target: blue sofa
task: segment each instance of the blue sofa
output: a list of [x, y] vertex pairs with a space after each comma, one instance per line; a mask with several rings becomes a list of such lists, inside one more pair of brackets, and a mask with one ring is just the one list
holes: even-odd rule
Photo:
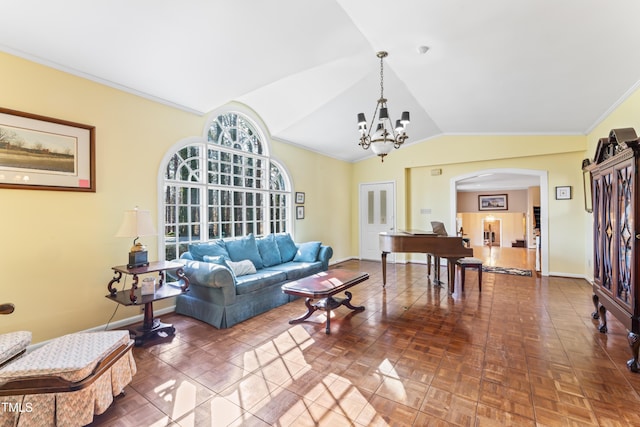
[[296, 298], [285, 294], [281, 290], [281, 285], [289, 281], [296, 280], [328, 269], [329, 261], [333, 254], [332, 248], [317, 242], [295, 243], [289, 234], [271, 234], [258, 239], [251, 234], [242, 238], [230, 240], [218, 240], [213, 242], [189, 245], [189, 251], [182, 254], [178, 261], [184, 265], [184, 272], [190, 281], [189, 292], [178, 296], [176, 302], [176, 312], [198, 319], [219, 328], [228, 328], [240, 322], [288, 302]]

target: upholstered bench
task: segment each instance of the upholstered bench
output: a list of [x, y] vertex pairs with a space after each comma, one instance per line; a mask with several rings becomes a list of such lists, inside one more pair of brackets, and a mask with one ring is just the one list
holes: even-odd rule
[[0, 413], [0, 425], [28, 426], [69, 425], [74, 426], [90, 424], [95, 414], [101, 414], [111, 405], [114, 396], [121, 394], [136, 372], [136, 365], [131, 350], [133, 343], [127, 331], [105, 331], [107, 332], [79, 333], [67, 335], [57, 338], [9, 363], [0, 369], [0, 400], [5, 403], [5, 408]]
[[466, 257], [456, 260], [456, 267], [461, 269], [461, 291], [464, 291], [465, 279], [465, 271], [470, 268], [478, 270], [478, 277], [479, 291], [481, 291], [482, 285], [482, 261], [479, 259], [471, 257]]
[[8, 333], [0, 334], [0, 367], [1, 367], [24, 354], [31, 341], [32, 335], [30, 331], [17, 331]]

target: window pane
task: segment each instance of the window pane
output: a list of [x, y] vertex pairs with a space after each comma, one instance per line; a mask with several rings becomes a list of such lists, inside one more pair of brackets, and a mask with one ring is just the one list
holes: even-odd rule
[[385, 190], [381, 190], [380, 193], [380, 224], [386, 224], [387, 222], [387, 191]]
[[374, 192], [372, 191], [368, 191], [367, 198], [367, 210], [368, 224], [374, 224]]

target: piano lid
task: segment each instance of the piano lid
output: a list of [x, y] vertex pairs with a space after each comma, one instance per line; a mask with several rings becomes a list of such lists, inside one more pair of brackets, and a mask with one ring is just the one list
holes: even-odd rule
[[435, 235], [437, 234], [431, 231], [427, 231], [415, 229], [410, 229], [408, 230], [400, 230], [401, 232], [412, 235]]
[[380, 232], [380, 235], [385, 236], [383, 235], [392, 236], [404, 235], [421, 236], [437, 236], [437, 234], [432, 232], [428, 231], [414, 229], [410, 229], [408, 230], [402, 230], [386, 232]]

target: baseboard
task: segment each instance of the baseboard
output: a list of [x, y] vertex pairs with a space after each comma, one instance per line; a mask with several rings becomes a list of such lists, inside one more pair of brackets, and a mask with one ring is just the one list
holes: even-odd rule
[[593, 284], [593, 279], [588, 277], [587, 275], [581, 274], [577, 274], [561, 272], [551, 272], [551, 270], [548, 274], [549, 276], [560, 277], [583, 279], [591, 284]]
[[[101, 331], [118, 329], [136, 323], [142, 322], [144, 318], [144, 314], [140, 314], [134, 316], [98, 326], [80, 331], [76, 332], [97, 332]], [[175, 310], [175, 305], [157, 310], [154, 310], [154, 317], [155, 317], [174, 312]], [[27, 351], [32, 351], [46, 344], [52, 340], [48, 340], [27, 346]]]

